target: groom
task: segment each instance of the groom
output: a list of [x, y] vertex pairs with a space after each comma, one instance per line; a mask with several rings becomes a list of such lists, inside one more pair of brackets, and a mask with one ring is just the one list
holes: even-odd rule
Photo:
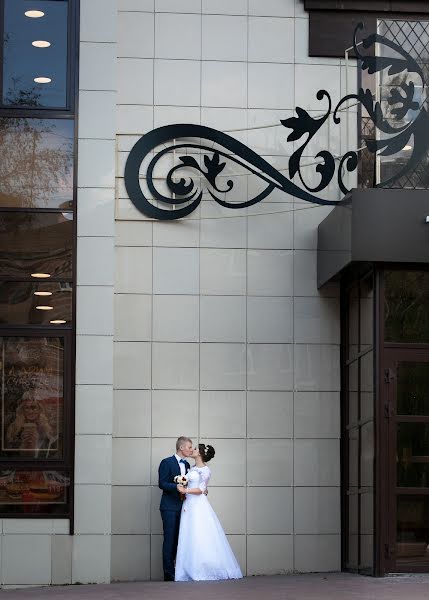
[[163, 459], [159, 466], [159, 486], [163, 491], [160, 506], [160, 510], [163, 523], [164, 538], [163, 545], [163, 559], [164, 581], [174, 581], [175, 577], [175, 571], [174, 562], [177, 549], [182, 502], [178, 487], [174, 482], [174, 477], [181, 475], [186, 475], [190, 467], [189, 463], [186, 459], [192, 455], [193, 449], [191, 438], [181, 436], [177, 439], [176, 446], [176, 452], [173, 456]]

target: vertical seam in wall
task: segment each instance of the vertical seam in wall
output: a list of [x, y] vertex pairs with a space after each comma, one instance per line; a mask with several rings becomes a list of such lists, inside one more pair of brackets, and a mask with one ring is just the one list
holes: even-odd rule
[[[198, 442], [200, 442], [201, 430], [200, 423], [201, 425], [201, 215], [203, 198], [198, 208], [198, 213], [199, 217], [198, 222], [198, 389], [197, 428]], [[202, 123], [202, 75], [203, 57], [202, 53], [203, 41], [203, 25], [202, 4], [202, 0], [200, 0], [200, 83], [199, 90], [200, 94], [199, 103], [199, 122]], [[199, 159], [201, 160], [201, 150]]]
[[[153, 547], [152, 538], [153, 534], [152, 531], [153, 496], [152, 473], [153, 451], [153, 349], [154, 309], [154, 242], [153, 221], [150, 221], [151, 225], [151, 254], [152, 276], [151, 311], [151, 329], [150, 350], [151, 370], [150, 393], [150, 461], [149, 484], [150, 495], [149, 502], [150, 515], [149, 522], [149, 580], [152, 580], [152, 553]], [[155, 60], [156, 29], [155, 24], [156, 14], [154, 1], [153, 14], [153, 51], [152, 90], [153, 94], [152, 113], [152, 129], [155, 128]]]
[[[292, 338], [293, 342], [292, 347], [293, 392], [292, 393], [292, 571], [296, 572], [295, 521], [295, 429], [294, 425], [295, 419], [295, 400], [296, 384], [295, 361], [295, 199], [293, 199], [292, 210]], [[295, 82], [296, 60], [296, 41], [295, 37], [296, 33], [296, 0], [294, 1], [293, 51], [293, 92], [294, 106], [296, 106], [296, 89]]]
[[[246, 207], [246, 259], [245, 263], [246, 271], [246, 291], [245, 314], [245, 330], [246, 334], [245, 343], [245, 365], [246, 369], [245, 384], [245, 417], [246, 421], [245, 426], [246, 437], [245, 442], [245, 532], [245, 556], [246, 574], [248, 574], [248, 491], [248, 429], [247, 425], [248, 421], [248, 264], [249, 242], [249, 209]], [[247, 32], [246, 41], [247, 45], [246, 56], [246, 67], [247, 71], [246, 84], [247, 88], [246, 95], [246, 103], [247, 107], [246, 114], [246, 127], [249, 128], [249, 20], [249, 13], [250, 9], [249, 4], [249, 0], [247, 0]], [[247, 200], [249, 195], [249, 174], [246, 178], [246, 194]], [[246, 131], [246, 142], [248, 145], [248, 131]]]

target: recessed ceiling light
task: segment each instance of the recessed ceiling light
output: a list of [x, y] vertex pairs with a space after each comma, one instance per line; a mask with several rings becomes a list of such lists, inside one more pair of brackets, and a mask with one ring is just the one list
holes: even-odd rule
[[39, 296], [51, 296], [52, 294], [52, 292], [48, 291], [38, 291], [34, 292], [34, 295]]
[[40, 18], [44, 16], [46, 14], [42, 11], [38, 10], [27, 10], [29, 11], [25, 11], [25, 16], [29, 17], [30, 18]]
[[55, 324], [65, 324], [66, 322], [66, 320], [58, 319], [56, 320], [51, 320], [50, 323]]
[[52, 81], [51, 78], [42, 76], [39, 76], [34, 78], [34, 82], [42, 84], [46, 84], [51, 82]]
[[414, 148], [410, 145], [408, 144], [404, 146], [403, 150], [408, 151], [412, 150]]
[[50, 274], [44, 273], [33, 273], [32, 272], [31, 277], [36, 278], [41, 278], [39, 279], [48, 278], [50, 277]]
[[33, 46], [39, 48], [46, 48], [51, 46], [51, 44], [49, 41], [41, 40], [36, 40], [32, 42], [32, 44]]
[[48, 311], [53, 309], [53, 307], [52, 306], [40, 305], [41, 306], [36, 306], [36, 309], [41, 310], [43, 310]]

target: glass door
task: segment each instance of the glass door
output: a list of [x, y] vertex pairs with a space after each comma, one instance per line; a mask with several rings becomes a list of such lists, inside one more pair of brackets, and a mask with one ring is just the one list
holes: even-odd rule
[[385, 545], [384, 552], [386, 572], [429, 572], [429, 350], [413, 348], [393, 348], [385, 350], [384, 361], [384, 414], [386, 426], [385, 451], [386, 462], [387, 522], [388, 541]]

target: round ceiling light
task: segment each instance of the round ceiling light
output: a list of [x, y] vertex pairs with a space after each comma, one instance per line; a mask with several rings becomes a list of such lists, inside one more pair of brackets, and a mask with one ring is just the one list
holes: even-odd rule
[[53, 324], [65, 324], [66, 322], [66, 320], [58, 319], [54, 320], [51, 320], [50, 323]]
[[45, 278], [49, 278], [50, 276], [50, 274], [44, 273], [33, 273], [32, 272], [31, 277], [36, 278], [42, 279]]
[[44, 305], [40, 305], [35, 307], [37, 308], [35, 309], [47, 311], [52, 310], [53, 310], [53, 307], [51, 306]]
[[46, 84], [51, 82], [52, 81], [51, 78], [42, 76], [39, 76], [34, 78], [34, 82], [42, 84]]
[[39, 48], [46, 48], [51, 46], [51, 44], [49, 41], [41, 40], [34, 40], [32, 43], [33, 46]]
[[26, 17], [33, 18], [40, 18], [44, 16], [46, 14], [42, 11], [38, 10], [28, 10], [24, 13]]
[[34, 292], [34, 295], [39, 296], [51, 296], [52, 294], [52, 292], [48, 291], [38, 291]]

